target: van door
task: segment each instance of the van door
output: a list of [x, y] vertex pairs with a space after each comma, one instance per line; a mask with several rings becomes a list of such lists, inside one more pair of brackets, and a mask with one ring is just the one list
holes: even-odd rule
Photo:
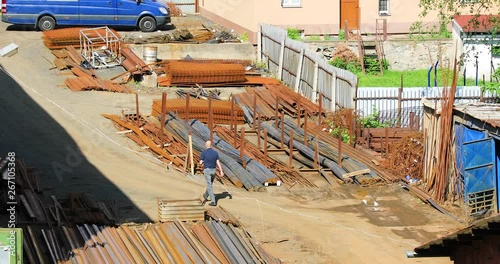
[[117, 11], [118, 21], [119, 25], [126, 26], [133, 26], [137, 25], [138, 14], [139, 15], [143, 11], [142, 6], [143, 4], [139, 3], [135, 0], [116, 0], [117, 2]]
[[109, 26], [117, 25], [117, 21], [116, 4], [117, 0], [80, 0], [80, 12], [79, 16], [80, 21], [80, 25], [93, 25], [100, 26], [111, 25]]

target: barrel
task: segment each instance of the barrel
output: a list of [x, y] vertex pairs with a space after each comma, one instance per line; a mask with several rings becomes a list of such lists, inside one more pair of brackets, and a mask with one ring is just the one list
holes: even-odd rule
[[153, 46], [146, 46], [148, 47], [144, 47], [143, 56], [146, 63], [152, 63], [157, 62], [157, 47]]

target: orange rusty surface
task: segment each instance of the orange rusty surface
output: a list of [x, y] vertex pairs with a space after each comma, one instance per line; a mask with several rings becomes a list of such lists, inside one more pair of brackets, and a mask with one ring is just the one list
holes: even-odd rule
[[[212, 110], [214, 122], [216, 124], [231, 124], [231, 101], [226, 101], [212, 100]], [[190, 98], [189, 104], [189, 117], [192, 119], [197, 119], [201, 122], [206, 123], [208, 122], [208, 114], [209, 110], [208, 105], [208, 100]], [[182, 118], [186, 118], [186, 99], [172, 99], [166, 101], [166, 105], [167, 113], [171, 111], [177, 113]], [[244, 117], [243, 110], [239, 106], [235, 105], [234, 108], [235, 112], [236, 124], [240, 125], [244, 124]], [[152, 115], [158, 117], [161, 113], [161, 100], [153, 100]]]

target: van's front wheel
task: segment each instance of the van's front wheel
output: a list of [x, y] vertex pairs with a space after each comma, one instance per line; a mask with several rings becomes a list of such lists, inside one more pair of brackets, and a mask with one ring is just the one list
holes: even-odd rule
[[55, 28], [56, 24], [55, 20], [53, 17], [49, 16], [44, 16], [40, 18], [37, 25], [40, 30], [43, 31], [52, 30]]
[[146, 17], [141, 18], [139, 22], [139, 27], [141, 31], [146, 32], [151, 32], [155, 31], [157, 27], [156, 20], [153, 18], [149, 16], [144, 16]]

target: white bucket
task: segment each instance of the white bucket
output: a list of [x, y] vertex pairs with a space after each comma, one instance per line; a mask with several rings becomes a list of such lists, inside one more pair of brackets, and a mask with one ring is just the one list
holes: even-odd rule
[[152, 63], [157, 62], [157, 47], [153, 46], [146, 46], [148, 47], [144, 47], [143, 56], [146, 63]]

